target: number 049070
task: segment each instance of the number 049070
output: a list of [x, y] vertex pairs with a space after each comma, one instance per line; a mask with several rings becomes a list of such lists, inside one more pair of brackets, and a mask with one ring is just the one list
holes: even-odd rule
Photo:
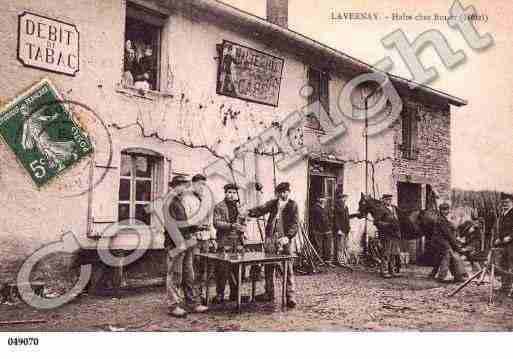
[[11, 346], [37, 346], [39, 343], [39, 339], [35, 337], [9, 337], [8, 340], [8, 345]]

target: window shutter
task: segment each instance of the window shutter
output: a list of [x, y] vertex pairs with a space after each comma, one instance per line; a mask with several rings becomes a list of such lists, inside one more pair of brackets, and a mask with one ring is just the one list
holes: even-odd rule
[[320, 73], [320, 87], [319, 89], [320, 93], [319, 95], [320, 101], [324, 108], [324, 109], [328, 115], [329, 113], [329, 75], [326, 73]]
[[322, 130], [321, 125], [319, 120], [320, 114], [319, 104], [321, 80], [319, 71], [309, 66], [307, 74], [308, 85], [312, 88], [312, 92], [308, 99], [308, 105], [312, 105], [313, 109], [310, 115], [307, 119], [305, 125], [306, 127], [317, 130]]
[[114, 155], [111, 163], [96, 159], [92, 161], [90, 179], [90, 187], [91, 185], [90, 195], [88, 227], [88, 235], [91, 237], [99, 237], [108, 226], [118, 221], [118, 213], [119, 169], [118, 158]]
[[403, 149], [404, 151], [408, 151], [410, 147], [411, 143], [410, 141], [411, 139], [411, 120], [409, 114], [408, 108], [404, 105], [402, 112], [402, 141]]

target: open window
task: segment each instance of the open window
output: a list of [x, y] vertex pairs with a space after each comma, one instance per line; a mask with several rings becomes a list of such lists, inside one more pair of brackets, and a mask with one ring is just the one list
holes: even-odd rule
[[329, 114], [329, 75], [326, 73], [311, 67], [310, 67], [307, 74], [308, 80], [308, 85], [311, 87], [312, 91], [308, 98], [308, 105], [315, 105], [316, 109], [309, 115], [305, 126], [315, 130], [323, 131], [321, 124], [319, 120], [321, 114], [321, 110], [320, 106], [322, 106], [326, 114]]
[[166, 19], [164, 15], [157, 13], [127, 2], [125, 31], [124, 52], [124, 60], [123, 85], [127, 87], [132, 87], [143, 90], [159, 90], [161, 45], [161, 35]]

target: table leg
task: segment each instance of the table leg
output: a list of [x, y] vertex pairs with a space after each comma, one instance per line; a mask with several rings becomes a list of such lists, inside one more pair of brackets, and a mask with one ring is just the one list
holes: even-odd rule
[[238, 276], [237, 281], [237, 307], [239, 314], [241, 311], [241, 297], [242, 277], [242, 266], [239, 262], [237, 265]]
[[253, 302], [255, 301], [256, 291], [256, 279], [254, 278], [252, 278], [252, 284], [251, 297], [251, 301]]
[[285, 260], [284, 259], [283, 264], [282, 291], [282, 308], [285, 308], [286, 306], [286, 295], [287, 285], [288, 267], [287, 263], [288, 264], [287, 260]]
[[493, 292], [495, 273], [495, 266], [493, 262], [492, 262], [491, 266], [490, 281], [489, 300], [489, 304], [493, 304]]
[[204, 274], [205, 282], [204, 280], [205, 290], [205, 305], [208, 306], [209, 300], [209, 279], [208, 266], [209, 262], [208, 258], [203, 258], [204, 262]]

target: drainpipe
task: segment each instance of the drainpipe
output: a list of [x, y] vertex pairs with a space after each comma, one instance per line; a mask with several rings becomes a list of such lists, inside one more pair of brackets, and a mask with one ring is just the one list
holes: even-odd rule
[[[368, 102], [369, 98], [375, 94], [381, 87], [377, 86], [374, 90], [369, 93], [364, 99], [364, 111], [365, 118], [364, 133], [365, 155], [365, 195], [367, 196], [369, 195], [368, 182]], [[365, 238], [364, 253], [367, 252], [368, 254], [368, 219], [366, 215], [365, 220], [364, 234]]]

